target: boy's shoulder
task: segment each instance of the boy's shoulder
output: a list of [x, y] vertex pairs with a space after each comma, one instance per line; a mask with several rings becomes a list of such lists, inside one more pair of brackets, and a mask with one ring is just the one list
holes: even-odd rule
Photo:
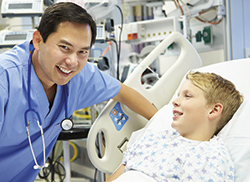
[[231, 160], [231, 158], [229, 154], [228, 150], [223, 140], [220, 136], [214, 136], [210, 141], [202, 142], [201, 143], [199, 147], [205, 150], [201, 150], [204, 154], [206, 156], [210, 156], [211, 159], [222, 160]]

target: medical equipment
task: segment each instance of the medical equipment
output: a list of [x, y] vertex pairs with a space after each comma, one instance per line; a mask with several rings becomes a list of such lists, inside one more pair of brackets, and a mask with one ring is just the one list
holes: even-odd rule
[[[31, 152], [35, 163], [34, 167], [35, 171], [37, 169], [41, 169], [45, 167], [48, 167], [48, 164], [46, 162], [45, 143], [43, 132], [43, 129], [40, 115], [39, 115], [38, 111], [37, 111], [31, 107], [31, 92], [30, 94], [31, 88], [31, 71], [32, 57], [34, 50], [33, 45], [30, 45], [30, 48], [29, 48], [31, 52], [29, 56], [28, 65], [28, 81], [27, 86], [28, 84], [28, 102], [29, 108], [25, 111], [24, 115], [26, 128], [27, 132], [27, 135], [30, 147]], [[39, 165], [36, 158], [33, 148], [29, 129], [31, 120], [32, 121], [36, 121], [41, 133], [43, 149], [43, 165]], [[64, 85], [65, 103], [65, 118], [66, 119], [62, 120], [61, 125], [62, 129], [67, 130], [71, 129], [73, 126], [73, 122], [69, 119], [67, 117], [68, 113], [67, 112], [67, 102], [68, 90], [67, 85]], [[27, 119], [32, 116], [32, 119]]]
[[[121, 41], [124, 41], [131, 44], [137, 44], [141, 43], [150, 42], [160, 41], [167, 37], [168, 36], [173, 32], [181, 32], [181, 28], [180, 23], [177, 17], [168, 17], [163, 19], [149, 20], [134, 22], [126, 24], [123, 25], [123, 29], [121, 37]], [[115, 29], [115, 38], [116, 36], [117, 38], [120, 33], [120, 25], [117, 25]]]
[[[190, 43], [184, 36], [177, 32], [173, 32], [156, 47], [136, 68], [123, 84], [128, 85], [140, 92], [143, 95], [153, 104], [158, 108], [160, 108], [168, 102], [178, 86], [179, 82], [184, 74], [189, 70], [201, 66], [201, 61], [199, 55]], [[89, 157], [93, 164], [100, 170], [109, 174], [115, 170], [121, 162], [123, 155], [123, 151], [125, 151], [127, 142], [132, 132], [136, 130], [140, 129], [146, 125], [147, 120], [138, 115], [133, 113], [130, 109], [119, 103], [112, 100], [106, 106], [90, 129], [87, 142], [87, 146]], [[145, 87], [141, 85], [141, 75], [147, 68], [157, 57], [160, 54], [173, 42], [177, 42], [181, 48], [181, 52], [177, 60], [159, 80], [149, 89], [145, 89]], [[103, 132], [106, 141], [105, 146], [106, 146], [104, 156], [100, 159], [97, 154], [95, 145], [96, 137], [99, 132]], [[113, 133], [108, 130], [113, 129], [116, 127], [121, 131], [115, 129]], [[185, 64], [187, 57], [190, 62]], [[112, 165], [110, 161], [114, 162]]]
[[84, 5], [86, 10], [87, 10], [90, 15], [97, 21], [101, 20], [114, 10], [116, 8], [116, 4], [115, 1], [111, 0], [104, 0], [98, 1], [98, 0], [96, 1], [86, 1]]
[[[25, 116], [25, 123], [27, 131], [27, 134], [31, 151], [35, 163], [34, 167], [35, 171], [37, 169], [42, 169], [44, 167], [48, 167], [48, 164], [46, 164], [45, 144], [44, 138], [42, 125], [41, 120], [39, 113], [35, 110], [31, 108], [30, 93], [30, 89], [31, 71], [31, 62], [32, 56], [34, 49], [33, 49], [29, 57], [28, 63], [29, 61], [28, 74], [28, 99], [29, 109], [25, 111], [24, 118]], [[37, 119], [34, 120], [37, 122], [39, 128], [40, 128], [42, 140], [43, 148], [43, 162], [44, 164], [40, 166], [41, 165], [38, 165], [34, 152], [32, 145], [32, 141], [31, 141], [29, 129], [30, 121], [28, 119], [28, 114], [32, 112], [36, 114]]]
[[[218, 9], [218, 19], [221, 19], [224, 14], [225, 16], [225, 11], [224, 4], [222, 0], [186, 0], [182, 1], [177, 1], [178, 3], [177, 3], [173, 1], [164, 1], [164, 5], [162, 7], [163, 10], [167, 16], [171, 16], [173, 15], [180, 14], [181, 13], [191, 17], [197, 16], [201, 11], [209, 9], [213, 7], [219, 8]], [[181, 11], [178, 9], [179, 7], [181, 10]]]
[[97, 24], [96, 29], [96, 40], [98, 41], [102, 41], [106, 40], [105, 25], [103, 24]]
[[62, 129], [67, 131], [68, 130], [72, 129], [74, 125], [73, 121], [67, 117], [68, 115], [67, 111], [68, 112], [67, 108], [68, 108], [67, 104], [68, 106], [67, 98], [68, 94], [68, 90], [67, 85], [62, 86], [64, 87], [64, 91], [66, 99], [65, 97], [65, 120], [64, 118], [61, 122], [61, 127]]
[[0, 47], [12, 47], [17, 44], [24, 42], [26, 40], [31, 40], [33, 35], [33, 32], [36, 30], [1, 30], [0, 33]]
[[3, 17], [23, 16], [38, 16], [42, 15], [43, 11], [43, 0], [24, 0], [26, 1], [18, 0], [2, 0], [1, 9], [1, 13]]
[[61, 128], [64, 130], [69, 130], [73, 128], [74, 124], [72, 120], [71, 119], [67, 119], [67, 118], [63, 120], [62, 120], [61, 124]]
[[113, 19], [108, 18], [106, 19], [100, 24], [100, 23], [96, 25], [96, 39], [97, 43], [98, 41], [103, 42], [107, 40], [105, 39], [113, 38], [113, 34], [112, 34], [114, 30], [114, 23]]
[[104, 71], [109, 69], [110, 67], [108, 58], [105, 56], [101, 56], [97, 58], [90, 57], [89, 56], [88, 61], [93, 63], [97, 65], [96, 66], [101, 70]]

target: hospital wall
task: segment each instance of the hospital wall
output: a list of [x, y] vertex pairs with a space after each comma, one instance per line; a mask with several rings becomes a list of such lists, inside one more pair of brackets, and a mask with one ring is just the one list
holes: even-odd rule
[[229, 59], [237, 59], [250, 57], [250, 33], [249, 35], [250, 29], [250, 20], [249, 22], [250, 13], [249, 9], [250, 5], [250, 1], [248, 0], [241, 0], [237, 1], [233, 0], [226, 0], [227, 4], [228, 4], [227, 9], [227, 11], [230, 16], [227, 16], [228, 22], [228, 34], [231, 39], [229, 39], [228, 45], [228, 49], [232, 51], [227, 51], [232, 54], [228, 55]]

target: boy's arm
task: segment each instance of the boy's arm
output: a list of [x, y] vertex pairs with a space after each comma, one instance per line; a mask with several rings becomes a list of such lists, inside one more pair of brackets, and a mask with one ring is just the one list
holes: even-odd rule
[[125, 85], [121, 83], [121, 87], [120, 91], [113, 99], [122, 103], [129, 107], [130, 109], [146, 118], [147, 119], [149, 120], [158, 110], [148, 100], [138, 92], [130, 87]]
[[125, 164], [124, 166], [123, 164], [118, 168], [117, 169], [105, 182], [110, 182], [116, 179], [122, 174], [123, 174], [125, 168]]

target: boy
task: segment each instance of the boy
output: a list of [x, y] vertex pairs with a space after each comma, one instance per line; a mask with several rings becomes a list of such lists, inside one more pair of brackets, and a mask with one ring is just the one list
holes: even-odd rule
[[[172, 102], [173, 106], [173, 121], [170, 128], [165, 128], [160, 131], [151, 129], [147, 129], [134, 143], [129, 146], [125, 154], [122, 164], [112, 175], [108, 180], [117, 182], [134, 180], [137, 181], [215, 181], [234, 181], [234, 171], [233, 164], [226, 148], [221, 138], [217, 135], [220, 131], [232, 117], [243, 101], [243, 96], [236, 89], [234, 84], [218, 75], [211, 73], [190, 72], [186, 77], [186, 80], [181, 87], [177, 98]], [[156, 120], [165, 118], [159, 117], [160, 110], [152, 119]]]

